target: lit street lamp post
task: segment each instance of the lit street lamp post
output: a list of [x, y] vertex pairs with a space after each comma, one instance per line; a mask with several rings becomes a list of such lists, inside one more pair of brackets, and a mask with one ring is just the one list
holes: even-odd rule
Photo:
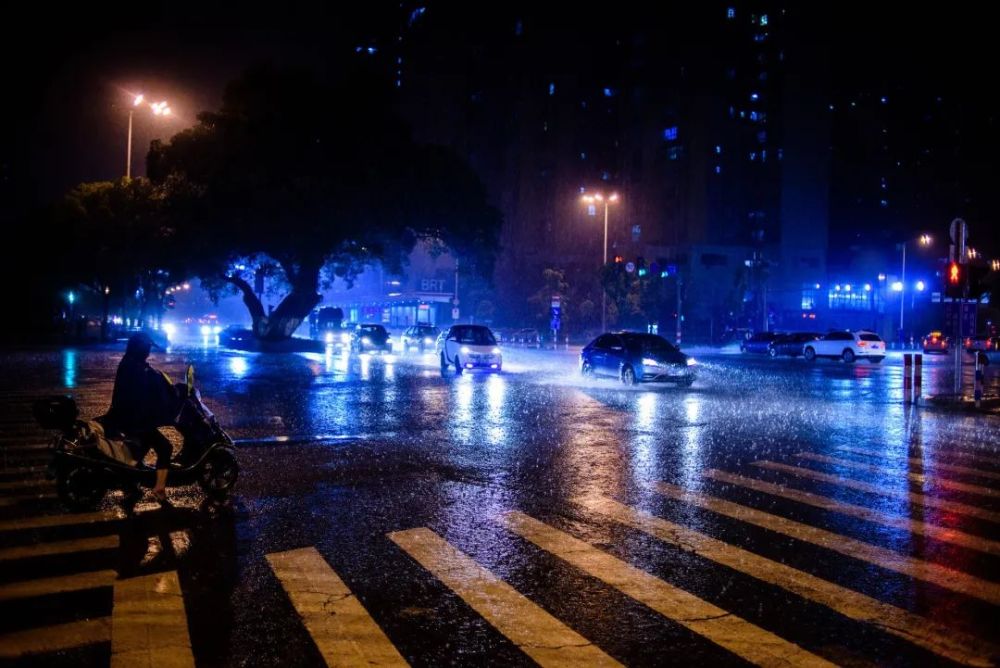
[[[127, 146], [126, 171], [125, 175], [126, 181], [130, 179], [131, 175], [133, 124], [134, 109], [144, 104], [145, 98], [143, 94], [139, 94], [134, 97], [132, 106], [129, 110], [128, 121]], [[156, 116], [168, 116], [173, 112], [165, 101], [154, 103], [148, 103], [148, 105]]]
[[[905, 298], [903, 292], [906, 288], [906, 247], [909, 242], [905, 241], [901, 243], [902, 255], [902, 260], [900, 286], [900, 324], [899, 329], [901, 342], [901, 346], [905, 346], [904, 323], [904, 316]], [[923, 246], [929, 246], [932, 242], [932, 237], [927, 234], [922, 234], [917, 241]], [[912, 309], [912, 297], [911, 299], [911, 311]]]
[[[607, 266], [607, 252], [609, 207], [610, 203], [616, 203], [620, 199], [615, 192], [606, 198], [600, 193], [593, 195], [584, 195], [581, 200], [589, 206], [593, 206], [597, 202], [603, 202], [604, 206], [604, 222], [603, 245], [603, 262], [602, 267]], [[602, 332], [607, 330], [606, 321], [606, 292], [603, 285], [601, 285], [602, 307]]]

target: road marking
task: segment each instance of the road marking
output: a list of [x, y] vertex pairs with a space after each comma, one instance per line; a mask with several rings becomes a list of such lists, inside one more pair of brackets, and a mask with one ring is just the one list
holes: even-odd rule
[[406, 661], [346, 585], [326, 562], [315, 548], [311, 547], [266, 555], [267, 560], [302, 620], [328, 666], [360, 666], [365, 665], [408, 666]]
[[389, 538], [460, 597], [487, 621], [541, 666], [618, 666], [622, 665], [585, 639], [462, 552], [455, 548], [429, 529], [421, 528], [387, 534]]
[[86, 513], [71, 513], [55, 515], [48, 515], [0, 521], [0, 532], [14, 531], [62, 526], [68, 526], [117, 521], [124, 519], [124, 515], [119, 511], [99, 511]]
[[863, 561], [996, 605], [1000, 604], [1000, 583], [991, 582], [935, 563], [906, 556], [878, 546], [718, 498], [684, 489], [667, 483], [658, 482], [651, 485], [657, 493], [673, 499], [840, 553], [851, 558]]
[[1000, 654], [1000, 647], [939, 624], [868, 596], [682, 526], [619, 503], [607, 497], [578, 497], [574, 502], [591, 511], [648, 534], [662, 541], [757, 579], [783, 588], [805, 599], [825, 606], [853, 620], [869, 624], [951, 660], [968, 665], [993, 666], [992, 657]]
[[582, 541], [517, 511], [504, 514], [498, 519], [507, 529], [597, 579], [620, 591], [664, 616], [728, 650], [739, 657], [757, 665], [830, 666], [829, 662], [780, 637], [608, 554]]
[[1000, 472], [986, 471], [970, 467], [925, 460], [918, 457], [907, 457], [900, 460], [891, 453], [868, 449], [840, 446], [836, 450], [855, 454], [886, 459], [896, 462], [904, 462], [921, 467], [923, 469], [938, 470], [978, 477], [1000, 480]]
[[[938, 487], [988, 497], [1000, 497], [1000, 491], [985, 487], [952, 481], [934, 476], [929, 477], [925, 475], [907, 471], [906, 476], [909, 481], [925, 486], [929, 484], [933, 487]], [[813, 461], [869, 472], [893, 476], [898, 475], [898, 471], [887, 470], [883, 467], [854, 461], [831, 457], [814, 453], [800, 452], [794, 456]]]
[[21, 559], [34, 558], [53, 555], [114, 549], [119, 547], [119, 538], [116, 534], [65, 541], [49, 542], [0, 549], [0, 562]]
[[787, 499], [826, 510], [859, 518], [866, 521], [926, 536], [935, 540], [954, 544], [994, 555], [1000, 555], [1000, 542], [995, 541], [926, 522], [900, 517], [887, 515], [883, 512], [856, 505], [846, 503], [819, 495], [786, 487], [756, 479], [733, 474], [715, 469], [709, 469], [703, 474], [706, 478], [743, 487], [767, 494]]
[[53, 652], [110, 641], [111, 637], [111, 619], [106, 617], [26, 630], [0, 635], [0, 659], [18, 659], [27, 655]]
[[47, 578], [36, 579], [0, 585], [0, 601], [5, 601], [106, 587], [112, 585], [117, 575], [112, 569]]
[[0, 475], [10, 476], [19, 475], [25, 475], [35, 473], [42, 473], [46, 470], [47, 466], [17, 466], [13, 467], [5, 467], [7, 468], [0, 467]]
[[916, 492], [888, 488], [821, 472], [806, 468], [792, 466], [780, 463], [767, 461], [758, 461], [751, 464], [756, 467], [788, 473], [800, 477], [814, 480], [886, 497], [898, 499], [914, 505], [919, 505], [1000, 523], [1000, 513], [958, 502], [929, 496]]
[[18, 490], [42, 487], [50, 487], [54, 486], [54, 481], [43, 478], [9, 481], [0, 481], [0, 491], [11, 490]]
[[111, 653], [111, 668], [121, 668], [165, 666], [176, 668], [195, 665], [188, 632], [188, 625], [182, 593], [176, 570], [117, 581], [114, 585], [114, 605], [112, 613]]

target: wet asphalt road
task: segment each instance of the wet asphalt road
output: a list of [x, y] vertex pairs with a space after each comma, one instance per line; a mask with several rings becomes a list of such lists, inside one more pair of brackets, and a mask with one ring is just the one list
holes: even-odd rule
[[[119, 519], [120, 498], [109, 494], [98, 516], [65, 514], [37, 467], [45, 463], [45, 434], [30, 422], [30, 400], [51, 392], [72, 392], [88, 417], [105, 410], [120, 352], [104, 350], [13, 351], [0, 354], [0, 662], [29, 665], [127, 665], [142, 650], [163, 666], [159, 650], [203, 666], [309, 666], [349, 659], [356, 650], [373, 662], [424, 665], [589, 665], [615, 661], [628, 665], [705, 664], [996, 665], [1000, 656], [1000, 417], [903, 405], [901, 364], [894, 356], [881, 365], [773, 360], [697, 350], [700, 377], [693, 387], [645, 386], [634, 389], [578, 377], [573, 351], [506, 350], [503, 375], [442, 374], [431, 356], [255, 355], [194, 346], [153, 356], [177, 380], [190, 361], [206, 401], [239, 444], [241, 478], [228, 504], [206, 503], [196, 488], [174, 488], [170, 510], [143, 503], [134, 518]], [[924, 394], [946, 391], [952, 384], [948, 359], [925, 357]], [[146, 641], [124, 642], [137, 617], [160, 605], [158, 595], [170, 601]], [[995, 393], [1000, 379], [992, 367], [986, 384]], [[149, 582], [152, 594], [131, 591]]]

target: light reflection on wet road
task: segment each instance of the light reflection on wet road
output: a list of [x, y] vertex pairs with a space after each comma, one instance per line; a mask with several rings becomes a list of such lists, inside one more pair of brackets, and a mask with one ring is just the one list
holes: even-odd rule
[[[616, 562], [588, 575], [537, 541], [579, 539], [739, 618], [744, 640], [763, 630], [832, 663], [935, 663], [945, 658], [973, 664], [993, 661], [1000, 574], [1000, 418], [902, 404], [902, 368], [891, 358], [881, 365], [773, 360], [697, 351], [700, 377], [693, 387], [647, 386], [627, 389], [612, 381], [582, 379], [570, 351], [506, 350], [503, 375], [441, 372], [433, 355], [251, 354], [208, 347], [156, 354], [153, 361], [178, 379], [190, 361], [205, 399], [239, 443], [243, 472], [235, 500], [225, 508], [199, 507], [201, 496], [194, 490], [175, 490], [176, 513], [155, 511], [117, 529], [123, 548], [110, 562], [121, 575], [175, 569], [185, 593], [194, 655], [207, 665], [320, 665], [320, 647], [264, 556], [312, 546], [359, 599], [404, 658], [415, 664], [526, 664], [528, 658], [504, 635], [386, 538], [386, 533], [426, 527], [615, 659], [630, 665], [658, 665], [668, 657], [725, 664], [754, 659], [705, 629], [692, 629], [679, 622], [684, 610], [656, 607], [612, 577]], [[3, 447], [38, 440], [26, 412], [29, 398], [52, 391], [75, 393], [86, 416], [104, 411], [120, 352], [69, 350], [3, 354]], [[676, 524], [677, 545], [583, 508], [578, 499], [610, 499]], [[17, 561], [0, 584], [88, 568], [108, 568], [107, 554], [98, 552], [78, 561]], [[107, 599], [76, 595], [77, 614], [48, 607], [0, 634], [107, 613]], [[80, 529], [0, 532], [0, 546], [78, 537]], [[513, 510], [544, 522], [556, 534], [515, 535], [500, 519]], [[951, 387], [950, 367], [944, 358], [925, 361], [925, 394]], [[821, 582], [805, 592], [780, 577], [781, 569], [727, 553], [737, 548]], [[110, 650], [97, 641], [31, 660], [99, 660]], [[1, 504], [0, 520], [57, 510], [52, 499]], [[819, 530], [867, 546], [853, 556], [837, 550]], [[21, 460], [4, 451], [3, 481], [14, 481]], [[890, 619], [917, 637], [870, 623], [874, 617]], [[204, 606], [223, 606], [223, 629], [212, 621]], [[1000, 385], [996, 368], [988, 370], [987, 383], [994, 392]], [[964, 577], [983, 584], [969, 593], [958, 586]], [[659, 482], [685, 493], [665, 496]], [[962, 576], [936, 576], [939, 566]], [[851, 600], [850, 611], [830, 601]], [[17, 490], [2, 488], [0, 503]]]

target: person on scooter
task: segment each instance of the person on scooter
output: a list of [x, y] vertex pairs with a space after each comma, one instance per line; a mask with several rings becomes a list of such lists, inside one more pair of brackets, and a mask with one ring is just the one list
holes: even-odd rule
[[158, 427], [171, 425], [177, 409], [176, 398], [171, 381], [164, 373], [151, 366], [147, 360], [154, 343], [148, 334], [140, 332], [131, 336], [127, 343], [126, 352], [117, 369], [110, 408], [102, 420], [106, 427], [139, 440], [142, 450], [133, 454], [141, 461], [150, 448], [156, 453], [156, 477], [153, 495], [161, 503], [167, 503], [166, 485], [172, 454], [172, 446], [169, 440], [159, 431]]

